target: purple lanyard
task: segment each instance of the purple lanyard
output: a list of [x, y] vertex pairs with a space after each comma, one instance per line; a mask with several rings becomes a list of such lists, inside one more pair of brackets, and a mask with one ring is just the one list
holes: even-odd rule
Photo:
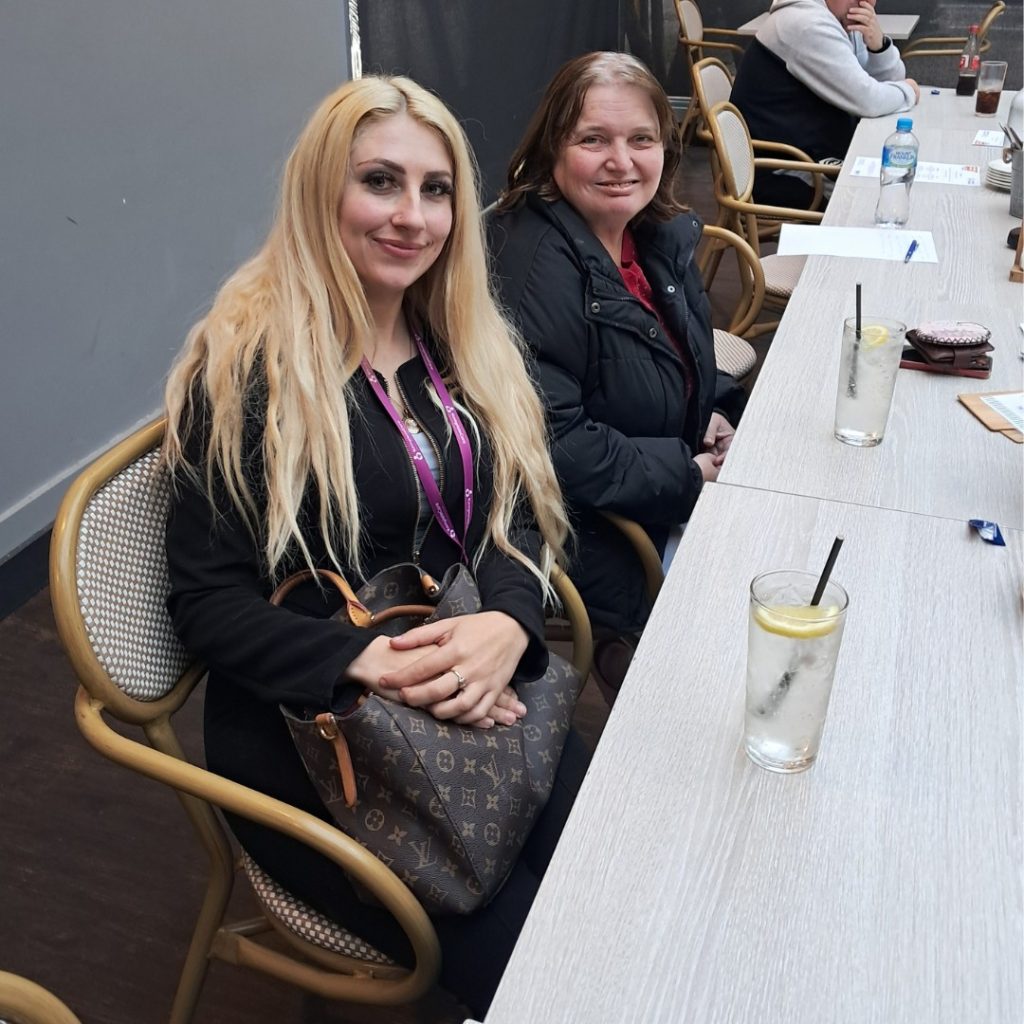
[[465, 547], [473, 510], [473, 463], [470, 442], [454, 403], [418, 332], [413, 331], [413, 337], [418, 351], [437, 393], [460, 452], [465, 485], [463, 535], [459, 537], [453, 525], [434, 477], [427, 466], [422, 452], [411, 436], [405, 424], [366, 358], [362, 360], [362, 369], [372, 389], [399, 432], [434, 516], [443, 531], [461, 552], [463, 561], [468, 564], [469, 559]]

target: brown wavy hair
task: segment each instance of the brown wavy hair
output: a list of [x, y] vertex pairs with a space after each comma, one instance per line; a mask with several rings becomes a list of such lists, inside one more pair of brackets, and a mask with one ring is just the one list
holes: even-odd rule
[[550, 201], [561, 197], [553, 176], [555, 163], [580, 118], [588, 91], [595, 85], [626, 84], [640, 88], [653, 104], [665, 153], [662, 177], [654, 197], [637, 219], [648, 217], [657, 221], [668, 221], [688, 208], [675, 198], [674, 184], [681, 153], [673, 112], [665, 91], [645, 65], [631, 54], [606, 51], [597, 51], [574, 58], [563, 65], [551, 81], [510, 162], [506, 189], [498, 200], [498, 211], [514, 208], [530, 191]]

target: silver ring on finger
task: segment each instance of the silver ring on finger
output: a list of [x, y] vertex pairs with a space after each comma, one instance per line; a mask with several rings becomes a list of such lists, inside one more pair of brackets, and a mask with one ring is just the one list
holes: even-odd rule
[[466, 685], [466, 679], [459, 670], [453, 667], [453, 668], [449, 670], [455, 677], [457, 681], [457, 690], [462, 691]]

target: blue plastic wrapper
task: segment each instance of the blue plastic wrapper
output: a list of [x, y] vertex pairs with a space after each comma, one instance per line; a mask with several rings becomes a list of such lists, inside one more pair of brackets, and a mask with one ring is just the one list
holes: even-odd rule
[[1005, 542], [1002, 535], [998, 524], [994, 522], [980, 519], [972, 519], [968, 521], [970, 526], [975, 529], [981, 538], [988, 543], [998, 546], [1005, 546]]

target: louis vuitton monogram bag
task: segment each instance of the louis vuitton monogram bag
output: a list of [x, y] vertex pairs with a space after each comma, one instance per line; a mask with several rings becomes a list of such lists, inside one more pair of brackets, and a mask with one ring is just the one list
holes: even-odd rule
[[[281, 708], [314, 786], [340, 828], [391, 867], [431, 913], [472, 913], [496, 894], [516, 861], [532, 827], [549, 796], [581, 683], [578, 672], [565, 660], [552, 654], [544, 677], [515, 687], [528, 712], [517, 724], [482, 730], [435, 719], [429, 712], [367, 693], [353, 708], [342, 715], [326, 712], [304, 717]], [[463, 565], [451, 567], [439, 585], [413, 565], [404, 563], [377, 575], [356, 593], [336, 573], [321, 573], [345, 595], [346, 605], [339, 613], [357, 625], [395, 635], [423, 622], [476, 612], [482, 607], [476, 583]], [[276, 604], [295, 584], [311, 577], [306, 571], [288, 579], [271, 598]]]

